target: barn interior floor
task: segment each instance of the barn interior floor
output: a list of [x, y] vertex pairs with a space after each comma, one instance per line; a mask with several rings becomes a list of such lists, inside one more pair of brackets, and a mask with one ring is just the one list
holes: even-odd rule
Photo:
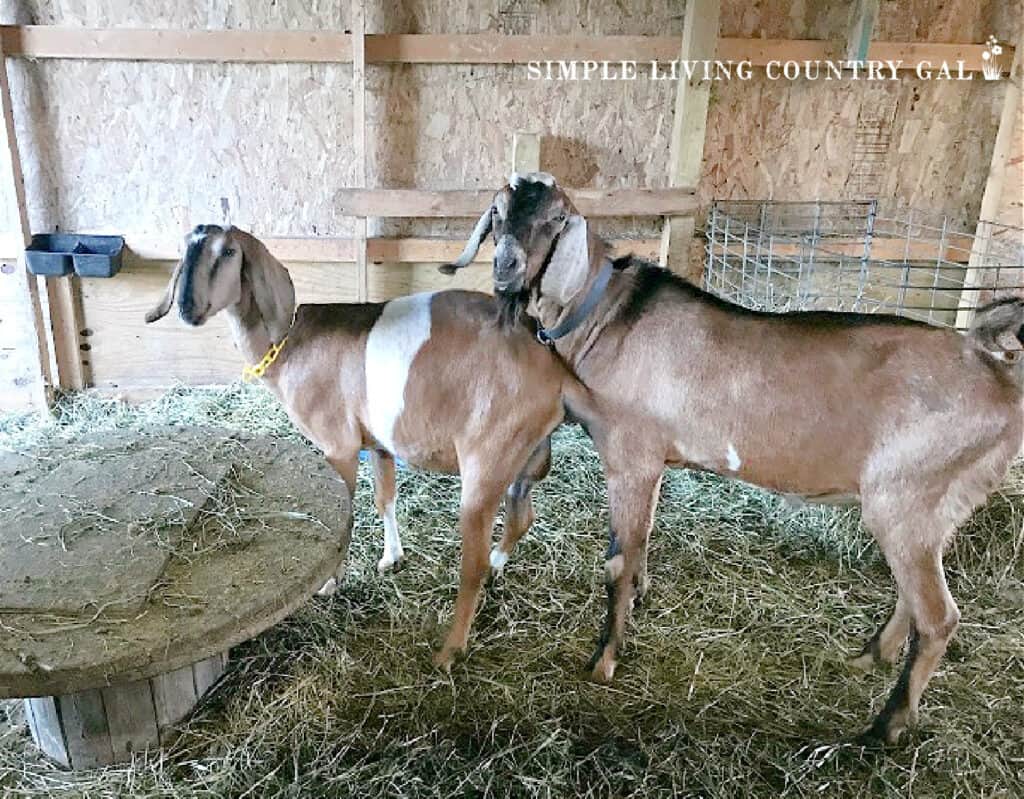
[[[602, 562], [608, 513], [599, 462], [589, 442], [576, 427], [556, 433], [553, 475], [535, 490], [538, 520], [482, 603], [468, 657], [444, 677], [432, 668], [430, 656], [449, 620], [458, 581], [457, 479], [402, 470], [399, 477], [398, 517], [406, 553], [405, 567], [393, 575], [376, 574], [383, 533], [374, 511], [368, 465], [363, 465], [347, 576], [334, 599], [314, 598], [292, 617], [232, 652], [229, 672], [164, 753], [139, 754], [133, 764], [71, 775], [46, 761], [32, 746], [20, 702], [0, 702], [0, 793], [12, 796], [427, 796], [855, 796], [1016, 796], [1024, 794], [1024, 465], [1016, 466], [1004, 486], [959, 534], [947, 558], [950, 585], [963, 613], [963, 624], [923, 701], [921, 727], [894, 747], [866, 750], [841, 738], [858, 732], [883, 703], [895, 673], [855, 674], [845, 663], [890, 611], [895, 595], [886, 566], [852, 510], [791, 509], [776, 496], [707, 475], [671, 471], [664, 482], [650, 556], [651, 591], [638, 609], [614, 685], [589, 684], [581, 675], [603, 612]], [[256, 433], [298, 437], [273, 399], [261, 389], [235, 386], [226, 389], [178, 391], [136, 408], [88, 396], [65, 398], [45, 425], [30, 417], [0, 417], [0, 449], [22, 451], [104, 429], [142, 430], [167, 424], [218, 424]]]

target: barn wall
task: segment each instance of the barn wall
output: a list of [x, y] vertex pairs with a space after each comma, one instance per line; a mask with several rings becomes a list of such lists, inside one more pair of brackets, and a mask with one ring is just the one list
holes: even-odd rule
[[[351, 142], [351, 69], [348, 65], [170, 64], [114, 62], [17, 61], [10, 66], [33, 230], [104, 230], [151, 236], [177, 236], [198, 222], [232, 222], [268, 236], [349, 235], [352, 221], [333, 213], [335, 190], [352, 185], [356, 167]], [[717, 83], [713, 90], [699, 197], [845, 198], [876, 195], [947, 212], [969, 224], [977, 214], [1005, 87], [977, 80], [969, 84], [924, 82], [908, 77], [889, 85], [771, 82], [756, 74], [754, 80]], [[667, 82], [531, 82], [521, 66], [371, 65], [367, 71], [368, 186], [454, 189], [497, 186], [508, 171], [514, 130], [542, 131], [542, 165], [571, 186], [665, 186], [674, 86]], [[240, 367], [221, 326], [188, 332], [169, 320], [145, 329], [140, 314], [158, 297], [169, 266], [135, 259], [117, 280], [84, 282], [84, 302], [95, 383], [105, 388], [229, 381]], [[384, 33], [680, 34], [684, 5], [673, 0], [542, 2], [538, 0], [493, 0], [469, 5], [448, 0], [409, 0], [400, 4], [369, 2], [366, 31]], [[349, 4], [313, 0], [177, 3], [170, 0], [68, 0], [20, 3], [4, 0], [2, 22], [116, 27], [346, 29]], [[885, 0], [876, 37], [895, 40], [980, 41], [991, 32], [1008, 39], [1020, 11], [998, 0]], [[725, 1], [722, 36], [841, 39], [847, 22], [847, 2]], [[352, 264], [292, 265], [301, 299], [355, 299], [355, 273]], [[442, 285], [432, 265], [371, 265], [370, 297], [381, 298]], [[370, 235], [465, 235], [468, 220], [371, 221]], [[658, 232], [657, 219], [626, 219], [601, 224], [607, 233], [649, 236]], [[461, 277], [463, 284], [487, 287], [487, 272], [478, 266]], [[9, 201], [0, 213], [2, 229], [15, 229]]]

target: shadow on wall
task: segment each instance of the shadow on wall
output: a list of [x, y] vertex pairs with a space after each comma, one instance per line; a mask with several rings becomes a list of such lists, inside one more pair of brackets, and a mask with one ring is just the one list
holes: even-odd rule
[[593, 154], [591, 145], [581, 140], [562, 136], [543, 135], [541, 139], [540, 159], [541, 169], [551, 172], [561, 185], [576, 188], [590, 186], [599, 172], [598, 162]]

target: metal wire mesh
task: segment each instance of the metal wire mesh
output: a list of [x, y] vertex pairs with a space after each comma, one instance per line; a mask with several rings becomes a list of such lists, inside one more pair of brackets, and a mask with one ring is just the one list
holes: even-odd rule
[[982, 221], [974, 231], [964, 230], [942, 215], [914, 209], [885, 210], [875, 201], [833, 202], [720, 201], [713, 204], [708, 220], [704, 285], [709, 291], [738, 304], [764, 310], [834, 310], [898, 314], [943, 326], [967, 329], [976, 307], [1004, 294], [1024, 295], [1024, 229]]

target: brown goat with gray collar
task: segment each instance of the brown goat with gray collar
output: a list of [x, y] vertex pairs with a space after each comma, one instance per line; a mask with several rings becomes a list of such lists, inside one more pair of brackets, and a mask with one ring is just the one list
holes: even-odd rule
[[[176, 301], [182, 321], [197, 327], [222, 310], [228, 317], [236, 346], [250, 364], [270, 361], [261, 377], [283, 404], [293, 422], [325, 454], [354, 497], [359, 450], [368, 447], [373, 454], [377, 508], [385, 520], [386, 541], [380, 568], [391, 567], [403, 554], [394, 517], [394, 457], [426, 470], [461, 474], [461, 576], [453, 626], [435, 661], [444, 668], [465, 648], [486, 570], [492, 527], [502, 496], [506, 495], [505, 533], [489, 562], [498, 571], [533, 519], [530, 491], [533, 482], [546, 476], [550, 461], [549, 435], [563, 418], [563, 395], [579, 388], [557, 357], [538, 344], [525, 328], [504, 329], [495, 322], [496, 302], [485, 294], [462, 291], [412, 295], [384, 303], [301, 305], [296, 310], [293, 285], [287, 271], [255, 237], [237, 229], [206, 225], [195, 228], [160, 304], [147, 317], [147, 323], [162, 318]], [[322, 592], [333, 592], [333, 579]]]
[[892, 316], [816, 312], [773, 314], [750, 311], [715, 298], [657, 266], [632, 257], [610, 261], [606, 248], [549, 174], [513, 175], [481, 219], [477, 241], [491, 228], [495, 239], [494, 281], [510, 319], [522, 308], [542, 326], [541, 333], [590, 392], [592, 405], [584, 421], [603, 459], [607, 477], [611, 528], [607, 560], [608, 616], [592, 665], [594, 679], [611, 680], [634, 596], [645, 589], [647, 543], [665, 465], [705, 470], [817, 502], [860, 501], [864, 523], [883, 551], [899, 589], [894, 612], [854, 661], [860, 667], [895, 661], [909, 640], [903, 673], [867, 735], [893, 741], [917, 719], [919, 700], [957, 626], [960, 615], [943, 576], [942, 556], [955, 531], [999, 484], [1022, 442], [1022, 374], [1017, 360], [1024, 331], [1024, 300], [1007, 299], [981, 309], [967, 335]]

